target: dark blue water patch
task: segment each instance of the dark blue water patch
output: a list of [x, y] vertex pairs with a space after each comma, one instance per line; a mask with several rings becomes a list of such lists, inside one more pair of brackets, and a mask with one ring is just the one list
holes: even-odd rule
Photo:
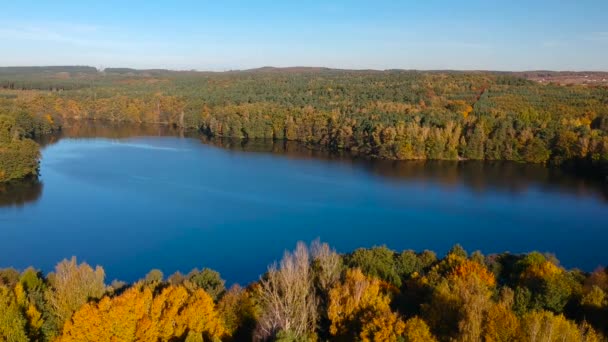
[[219, 271], [228, 282], [247, 283], [257, 279], [267, 266], [300, 240], [309, 241], [319, 237], [342, 253], [361, 247], [384, 245], [394, 249], [434, 250], [442, 254], [456, 243], [485, 253], [542, 251], [555, 253], [565, 266], [590, 270], [608, 261], [608, 202], [601, 184], [590, 183], [540, 166], [476, 163], [356, 161], [350, 158], [319, 157], [319, 152], [291, 151], [285, 147], [277, 153], [275, 145], [256, 153], [246, 152], [239, 144], [227, 149], [201, 143], [200, 139], [172, 137], [139, 137], [116, 139], [97, 138], [77, 139], [63, 138], [43, 149], [41, 185], [2, 193], [0, 204], [0, 266], [22, 268], [33, 265], [49, 272], [60, 259], [76, 256], [81, 260], [104, 266], [109, 279], [135, 280], [144, 276], [150, 269], [159, 268], [168, 275], [176, 271], [187, 272], [194, 268], [210, 267]]

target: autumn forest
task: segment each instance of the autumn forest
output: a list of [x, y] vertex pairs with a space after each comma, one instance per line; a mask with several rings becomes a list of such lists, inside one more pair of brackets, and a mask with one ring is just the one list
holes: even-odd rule
[[409, 250], [397, 252], [381, 247], [360, 249], [342, 256], [318, 240], [309, 245], [299, 242], [294, 252], [286, 252], [281, 261], [270, 266], [258, 281], [243, 287], [238, 285], [226, 286], [219, 273], [209, 269], [194, 270], [187, 274], [176, 273], [166, 277], [158, 270], [152, 270], [139, 281], [129, 284], [115, 280], [107, 284], [102, 266], [92, 267], [73, 258], [57, 264], [55, 271], [45, 275], [33, 268], [24, 270], [4, 269], [0, 271], [0, 335], [6, 341], [230, 341], [253, 340], [298, 341], [332, 340], [346, 341], [603, 341], [608, 315], [608, 270], [598, 269], [592, 273], [564, 269], [554, 256], [537, 253], [518, 255], [508, 253], [484, 256], [479, 251], [469, 254], [459, 245], [454, 246], [445, 257], [439, 258], [431, 250], [418, 253]]
[[[12, 268], [0, 269], [0, 341], [402, 341], [406, 342], [439, 341], [606, 341], [608, 330], [608, 268], [599, 267], [595, 271], [564, 268], [553, 254], [535, 252], [490, 254], [468, 253], [458, 244], [442, 257], [431, 251], [395, 251], [383, 246], [339, 252], [318, 240], [308, 244], [301, 242], [249, 284], [227, 284], [219, 272], [206, 268], [166, 275], [156, 268], [133, 283], [107, 279], [104, 269], [73, 258], [60, 261], [50, 273], [33, 267], [19, 270]], [[608, 177], [608, 89], [605, 85], [541, 83], [522, 74], [498, 72], [336, 70], [321, 68], [264, 68], [244, 71], [208, 72], [79, 67], [0, 68], [0, 189], [25, 186], [14, 180], [39, 178], [40, 142], [53, 134], [84, 123], [111, 123], [111, 128], [129, 124], [152, 124], [203, 137], [205, 141], [226, 138], [239, 141], [269, 140], [356, 157], [395, 160], [509, 161], [515, 163], [530, 163], [579, 172], [601, 181]]]
[[44, 68], [0, 68], [0, 181], [14, 179], [36, 173], [37, 150], [28, 139], [57, 130], [75, 120], [88, 120], [163, 124], [200, 132], [208, 136], [253, 139], [257, 138], [300, 141], [311, 147], [382, 159], [500, 160], [568, 166], [591, 171], [594, 175], [605, 176], [608, 157], [608, 90], [605, 86], [542, 84], [528, 80], [517, 74], [490, 72], [353, 71], [316, 68], [264, 68], [248, 71], [215, 73], [209, 72], [177, 72], [161, 70], [107, 69], [102, 71], [89, 67], [48, 67]]

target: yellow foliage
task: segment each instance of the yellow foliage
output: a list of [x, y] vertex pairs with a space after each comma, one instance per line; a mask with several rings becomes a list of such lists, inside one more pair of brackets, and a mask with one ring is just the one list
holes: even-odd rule
[[39, 331], [44, 323], [41, 312], [39, 312], [35, 305], [31, 304], [30, 303], [26, 311], [26, 316], [28, 320], [30, 329], [35, 333]]
[[477, 262], [470, 260], [465, 260], [453, 268], [452, 272], [449, 274], [449, 278], [454, 279], [464, 279], [470, 277], [476, 277], [484, 284], [491, 287], [497, 284], [493, 273], [489, 272], [487, 268]]
[[49, 124], [50, 123], [52, 125], [54, 125], [54, 120], [50, 114], [46, 114], [45, 117], [45, 118]]
[[386, 341], [396, 341], [405, 329], [405, 324], [398, 315], [392, 312], [390, 308], [390, 297], [382, 291], [384, 287], [380, 280], [366, 277], [359, 269], [351, 269], [347, 271], [345, 281], [329, 291], [329, 301], [328, 316], [331, 321], [330, 331], [331, 335], [357, 336], [363, 341], [381, 340]]
[[585, 325], [580, 327], [574, 322], [567, 319], [562, 315], [556, 315], [547, 311], [535, 311], [525, 315], [522, 319], [519, 340], [526, 341], [537, 341], [556, 342], [560, 341], [579, 342], [591, 342], [600, 341], [598, 334], [591, 328]]
[[528, 267], [521, 275], [521, 279], [532, 279], [537, 278], [544, 279], [548, 279], [563, 273], [563, 269], [557, 266], [553, 263], [549, 261], [545, 261], [538, 264], [533, 264]]
[[18, 305], [25, 314], [30, 332], [30, 335], [35, 336], [37, 335], [43, 323], [42, 314], [38, 310], [34, 304], [30, 303], [25, 290], [22, 283], [17, 283], [14, 288], [13, 292], [14, 292], [17, 305]]
[[437, 340], [432, 334], [428, 326], [425, 321], [418, 317], [412, 317], [406, 321], [405, 326], [404, 336], [405, 342], [436, 342]]
[[18, 304], [13, 292], [7, 287], [0, 285], [0, 341], [23, 342], [28, 341], [26, 330], [26, 321], [23, 316], [21, 308]]
[[14, 288], [15, 297], [17, 302], [19, 306], [24, 307], [26, 306], [27, 302], [27, 296], [23, 286], [21, 283], [17, 283]]
[[191, 294], [183, 287], [170, 286], [154, 297], [151, 290], [145, 287], [134, 286], [121, 295], [113, 298], [105, 297], [97, 304], [91, 303], [85, 305], [73, 315], [72, 319], [65, 323], [62, 336], [57, 341], [167, 341], [188, 336], [191, 340], [198, 336], [208, 336], [212, 338], [221, 338], [226, 334], [223, 324], [216, 311], [211, 297], [203, 290], [200, 289]]
[[485, 342], [506, 342], [513, 341], [516, 337], [519, 326], [519, 321], [509, 306], [508, 306], [503, 303], [499, 303], [491, 306], [487, 312], [485, 318], [484, 330], [483, 337]]

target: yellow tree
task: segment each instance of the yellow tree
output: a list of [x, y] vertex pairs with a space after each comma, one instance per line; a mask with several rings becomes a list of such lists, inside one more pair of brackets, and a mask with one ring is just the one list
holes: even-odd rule
[[139, 340], [137, 333], [138, 327], [142, 325], [146, 327], [146, 314], [149, 310], [152, 300], [152, 293], [149, 289], [145, 288], [141, 290], [137, 288], [131, 288], [118, 297], [113, 298], [105, 297], [98, 303], [89, 303], [80, 308], [64, 326], [62, 336], [57, 340], [62, 342], [81, 341], [132, 341]]
[[484, 322], [484, 328], [483, 337], [485, 342], [507, 342], [515, 340], [516, 338], [519, 327], [519, 321], [517, 317], [511, 309], [513, 301], [513, 291], [507, 288], [502, 291], [500, 301], [491, 305], [486, 314]]
[[455, 254], [450, 253], [446, 259], [434, 267], [425, 278], [426, 283], [433, 289], [431, 301], [423, 306], [425, 317], [437, 334], [450, 336], [461, 341], [477, 341], [481, 339], [484, 316], [492, 303], [491, 298], [493, 289], [496, 283], [494, 276], [485, 266], [477, 262]]
[[452, 288], [459, 298], [462, 304], [460, 311], [461, 318], [459, 323], [460, 341], [479, 341], [482, 334], [482, 326], [484, 317], [491, 304], [492, 290], [496, 283], [494, 276], [482, 265], [477, 262], [466, 259], [455, 268], [448, 276], [448, 281], [452, 284]]
[[328, 317], [331, 321], [330, 332], [334, 336], [358, 338], [364, 341], [380, 340], [387, 341], [396, 341], [405, 329], [405, 324], [397, 314], [392, 312], [390, 308], [390, 297], [384, 290], [388, 287], [376, 278], [368, 278], [358, 269], [349, 269], [346, 274], [344, 282], [338, 284], [330, 290], [329, 295]]
[[28, 336], [32, 339], [36, 339], [37, 336], [39, 336], [40, 330], [43, 324], [42, 314], [37, 308], [33, 302], [29, 299], [27, 294], [22, 283], [20, 282], [15, 285], [14, 291], [16, 300], [23, 313], [24, 313], [27, 320]]
[[14, 293], [8, 287], [0, 286], [0, 341], [14, 342], [29, 341], [26, 332], [26, 321], [23, 316]]
[[73, 315], [72, 319], [66, 322], [59, 342], [86, 341], [167, 341], [186, 338], [193, 340], [201, 340], [205, 338], [221, 338], [227, 334], [211, 298], [204, 290], [200, 289], [191, 293], [182, 286], [169, 286], [153, 297], [151, 288], [144, 286], [136, 285], [119, 296], [113, 298], [105, 297], [98, 303], [90, 303], [85, 305]]
[[534, 342], [556, 342], [560, 341], [579, 342], [598, 342], [602, 340], [598, 334], [591, 328], [585, 325], [579, 327], [575, 322], [567, 320], [563, 315], [556, 315], [547, 311], [534, 311], [527, 314], [522, 318], [519, 336], [519, 340]]
[[418, 317], [412, 317], [405, 322], [405, 326], [404, 337], [405, 342], [436, 342], [437, 340], [433, 335], [425, 321]]

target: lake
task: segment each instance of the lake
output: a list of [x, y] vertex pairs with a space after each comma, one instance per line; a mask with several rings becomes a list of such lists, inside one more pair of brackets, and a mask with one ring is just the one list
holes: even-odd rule
[[134, 281], [154, 268], [160, 269], [168, 276], [177, 270], [186, 273], [194, 268], [209, 267], [218, 270], [227, 281], [244, 284], [256, 280], [271, 262], [280, 258], [285, 249], [292, 249], [298, 240], [309, 241], [319, 238], [344, 253], [362, 247], [385, 245], [394, 249], [434, 250], [441, 254], [458, 242], [469, 251], [480, 250], [485, 253], [541, 251], [555, 253], [564, 266], [589, 270], [608, 263], [608, 192], [605, 184], [540, 166], [509, 163], [457, 162], [409, 162], [373, 161], [309, 150], [297, 144], [267, 141], [213, 141], [154, 126], [126, 126], [114, 127], [81, 125], [66, 129], [61, 136], [48, 137], [43, 143], [40, 183], [22, 182], [0, 187], [0, 267], [24, 268], [31, 265], [49, 272], [60, 259], [77, 256], [79, 260], [104, 266], [108, 281], [115, 279]]

